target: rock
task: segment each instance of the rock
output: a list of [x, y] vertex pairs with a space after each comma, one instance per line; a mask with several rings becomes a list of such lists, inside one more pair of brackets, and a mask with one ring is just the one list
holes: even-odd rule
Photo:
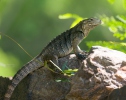
[[10, 85], [10, 80], [7, 78], [1, 77], [0, 75], [0, 100], [3, 100], [3, 97], [5, 93], [8, 86], [9, 83]]
[[126, 100], [126, 85], [121, 88], [116, 89], [112, 91], [108, 97], [108, 99], [106, 100]]
[[125, 84], [126, 86], [126, 54], [119, 51], [114, 50], [99, 46], [93, 46], [90, 50], [88, 57], [84, 60], [82, 61], [78, 60], [74, 54], [71, 54], [65, 57], [59, 59], [60, 68], [65, 69], [68, 67], [72, 69], [77, 68], [78, 70], [75, 74], [74, 76], [69, 77], [65, 75], [56, 73], [54, 73], [45, 67], [43, 67], [33, 72], [26, 77], [18, 86], [14, 92], [13, 97], [12, 95], [12, 100], [117, 100], [117, 98], [121, 98], [118, 100], [126, 100], [126, 89]]
[[[29, 88], [28, 91], [29, 89], [28, 95], [29, 93], [29, 99], [27, 100], [64, 100], [66, 95], [67, 95], [70, 90], [71, 84], [70, 86], [69, 77], [62, 74], [53, 73], [53, 72], [48, 69], [44, 67], [36, 71], [30, 75], [31, 79], [30, 77], [30, 83], [31, 83], [33, 84], [29, 84]], [[75, 55], [74, 54], [70, 54], [72, 55], [69, 55], [65, 57], [59, 59], [59, 64], [61, 67], [59, 68], [66, 69], [66, 67], [64, 66], [66, 66], [72, 69], [79, 68], [78, 63], [78, 61]]]
[[[79, 69], [78, 71], [72, 79], [71, 82], [71, 89], [69, 93], [67, 94], [66, 99], [69, 100], [107, 100], [107, 98], [111, 92], [115, 89], [118, 89], [126, 85], [126, 54], [125, 54], [121, 52], [103, 47], [99, 46], [93, 46], [90, 51], [89, 54], [89, 55], [86, 60], [84, 60], [82, 65]], [[126, 93], [125, 95], [125, 100], [126, 98]]]

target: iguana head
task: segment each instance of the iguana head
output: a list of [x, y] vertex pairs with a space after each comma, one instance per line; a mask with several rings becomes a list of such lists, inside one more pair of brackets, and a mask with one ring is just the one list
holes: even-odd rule
[[101, 20], [96, 18], [90, 18], [82, 20], [80, 23], [79, 22], [77, 26], [79, 30], [83, 32], [86, 37], [90, 31], [91, 30], [97, 26], [97, 25], [101, 24]]

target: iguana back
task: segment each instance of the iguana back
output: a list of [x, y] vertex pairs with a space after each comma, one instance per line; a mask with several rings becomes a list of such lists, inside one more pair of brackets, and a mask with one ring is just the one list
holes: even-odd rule
[[101, 23], [102, 22], [98, 19], [94, 18], [90, 18], [88, 19], [82, 20], [82, 21], [77, 24], [77, 25], [70, 29], [64, 32], [60, 35], [53, 39], [42, 51], [39, 55], [25, 65], [18, 71], [14, 77], [13, 76], [12, 82], [8, 87], [8, 89], [5, 95], [5, 99], [3, 100], [10, 100], [12, 94], [14, 90], [20, 81], [30, 73], [39, 68], [43, 66], [44, 66], [44, 61], [52, 60], [57, 66], [58, 64], [58, 58], [59, 58], [63, 57], [67, 55], [73, 50], [77, 57], [80, 58], [81, 55], [81, 57], [85, 56], [82, 54], [83, 52], [78, 46], [81, 41], [87, 36], [90, 31], [91, 30], [95, 27]]

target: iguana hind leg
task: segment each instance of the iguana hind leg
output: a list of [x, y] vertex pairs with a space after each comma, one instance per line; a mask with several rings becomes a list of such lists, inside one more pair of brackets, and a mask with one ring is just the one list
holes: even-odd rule
[[49, 69], [52, 69], [50, 70], [56, 73], [63, 73], [59, 66], [58, 57], [54, 55], [52, 56], [53, 55], [49, 56], [51, 55], [45, 55], [45, 57], [43, 58], [46, 63], [47, 61], [47, 67], [48, 65]]

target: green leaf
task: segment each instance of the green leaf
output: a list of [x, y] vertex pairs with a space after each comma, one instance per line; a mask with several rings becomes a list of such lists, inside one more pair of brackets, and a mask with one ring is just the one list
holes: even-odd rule
[[123, 0], [123, 6], [126, 11], [126, 0]]
[[77, 15], [76, 14], [66, 13], [67, 14], [59, 15], [59, 19], [67, 19], [71, 18], [75, 19], [71, 25], [70, 27], [74, 27], [77, 23], [84, 19], [84, 18]]
[[79, 22], [82, 20], [83, 20], [83, 18], [79, 18], [77, 19], [72, 23], [70, 27], [72, 28], [73, 27]]
[[67, 79], [60, 78], [55, 80], [57, 82], [71, 82], [66, 78]]
[[110, 25], [109, 30], [114, 33], [117, 32], [117, 28], [113, 26], [111, 26]]
[[112, 4], [116, 1], [114, 0], [108, 0], [109, 3]]
[[60, 79], [58, 79], [54, 81], [58, 82], [61, 82], [63, 80]]
[[125, 52], [126, 54], [126, 43], [119, 42], [105, 41], [88, 41], [87, 43], [86, 41], [86, 46], [87, 44], [88, 48], [90, 48], [94, 45], [97, 45], [106, 47], [120, 51]]
[[72, 18], [73, 15], [69, 13], [65, 13], [67, 14], [59, 15], [59, 19], [67, 19]]
[[126, 43], [119, 43], [123, 46], [126, 46]]
[[108, 17], [104, 15], [105, 16], [100, 16], [100, 17], [102, 20], [104, 24], [103, 25], [108, 27], [111, 32], [114, 33], [113, 36], [120, 39], [120, 40], [124, 40], [126, 37], [126, 17], [122, 15], [117, 15], [115, 19], [112, 15], [112, 17]]
[[77, 72], [79, 70], [77, 69], [67, 69], [69, 70], [64, 70], [64, 73], [70, 73]]
[[83, 18], [75, 14], [67, 13], [66, 14], [60, 15], [59, 14], [59, 19], [67, 19], [71, 18], [78, 19], [83, 19]]
[[122, 15], [117, 15], [116, 17], [122, 22], [126, 24], [126, 17]]

